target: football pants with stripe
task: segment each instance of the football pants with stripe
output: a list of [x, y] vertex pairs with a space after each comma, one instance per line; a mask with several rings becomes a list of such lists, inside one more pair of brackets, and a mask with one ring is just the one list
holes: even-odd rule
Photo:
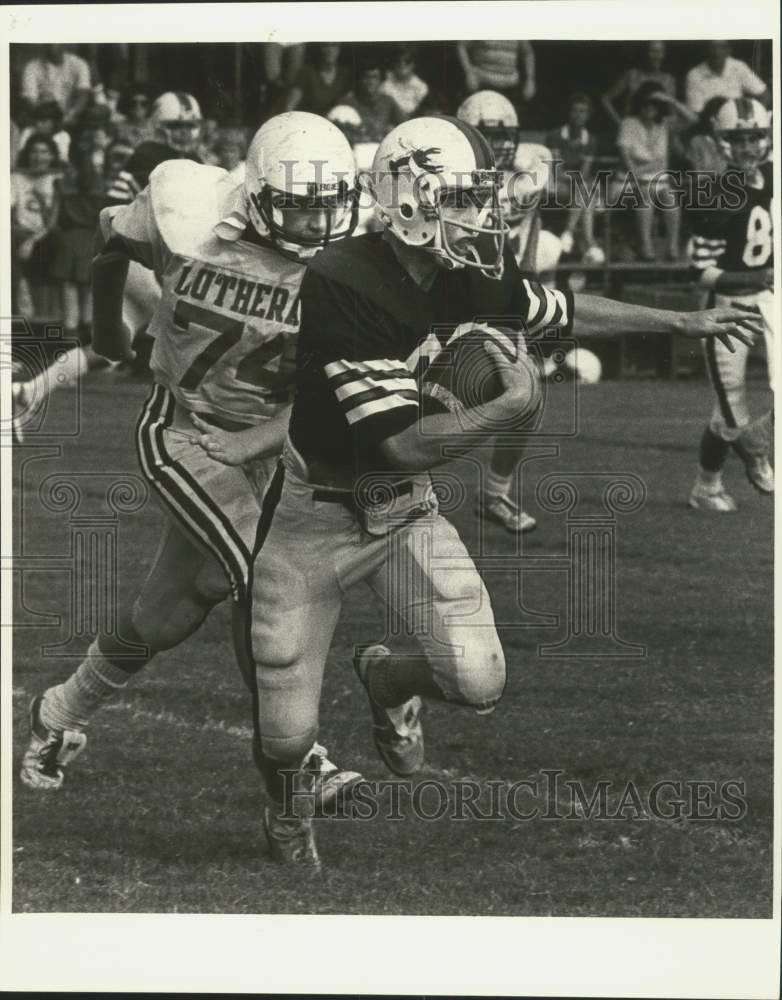
[[[715, 338], [710, 338], [704, 345], [709, 376], [715, 391], [716, 398], [710, 421], [710, 429], [715, 436], [731, 443], [745, 437], [750, 447], [761, 450], [764, 435], [767, 439], [771, 421], [770, 414], [765, 414], [753, 423], [748, 404], [746, 378], [747, 362], [751, 348], [736, 339], [732, 340], [733, 352]], [[769, 384], [773, 393], [775, 384], [774, 361], [774, 341], [773, 294], [769, 291], [745, 296], [715, 296], [715, 306], [729, 306], [734, 302], [759, 307], [763, 319]]]

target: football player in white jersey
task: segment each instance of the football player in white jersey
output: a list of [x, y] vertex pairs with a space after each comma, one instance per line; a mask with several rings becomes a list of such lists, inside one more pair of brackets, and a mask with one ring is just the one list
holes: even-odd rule
[[[30, 708], [31, 740], [22, 763], [21, 780], [35, 789], [57, 789], [63, 783], [63, 769], [86, 745], [84, 730], [94, 713], [157, 653], [182, 643], [229, 593], [234, 597], [236, 649], [241, 668], [247, 640], [244, 606], [261, 500], [276, 459], [272, 458], [228, 466], [215, 460], [200, 445], [198, 432], [217, 427], [232, 431], [233, 462], [246, 434], [266, 422], [287, 425], [296, 337], [299, 329], [299, 291], [306, 260], [323, 247], [352, 233], [357, 216], [352, 151], [337, 128], [319, 116], [294, 111], [269, 120], [257, 133], [248, 152], [245, 182], [237, 185], [223, 169], [180, 160], [164, 162], [153, 171], [148, 186], [128, 206], [104, 209], [101, 218], [104, 246], [94, 261], [95, 341], [99, 353], [116, 360], [133, 358], [129, 331], [122, 321], [123, 284], [129, 263], [134, 260], [155, 273], [163, 293], [150, 325], [155, 340], [151, 363], [155, 385], [137, 424], [137, 448], [141, 468], [167, 515], [163, 535], [148, 577], [132, 605], [118, 609], [116, 633], [97, 636], [77, 670], [64, 682], [35, 697]], [[317, 743], [307, 753], [324, 803], [345, 792], [360, 776], [333, 766]], [[241, 670], [255, 699], [254, 677]]]
[[[750, 97], [727, 100], [716, 114], [715, 134], [732, 172], [738, 171], [741, 184], [739, 203], [703, 212], [695, 224], [690, 246], [691, 261], [701, 286], [709, 291], [717, 306], [737, 302], [758, 308], [763, 318], [769, 385], [774, 391], [775, 316], [773, 284], [773, 168], [769, 159], [770, 117], [763, 105]], [[713, 411], [701, 439], [698, 472], [688, 500], [690, 508], [727, 514], [737, 510], [736, 500], [724, 489], [722, 470], [732, 446], [742, 461], [749, 481], [762, 495], [774, 493], [774, 471], [769, 461], [773, 421], [773, 408], [753, 421], [747, 404], [746, 371], [749, 347], [739, 343], [732, 354], [721, 343], [707, 342], [705, 348], [708, 371], [716, 395]]]
[[[500, 202], [504, 221], [508, 227], [507, 242], [521, 270], [531, 275], [537, 275], [556, 266], [560, 255], [559, 241], [556, 235], [542, 231], [538, 206], [548, 186], [551, 152], [545, 146], [518, 142], [519, 129], [516, 111], [508, 99], [498, 92], [483, 90], [471, 95], [458, 108], [457, 117], [480, 131], [492, 148], [497, 167], [503, 174]], [[478, 515], [501, 525], [510, 533], [525, 533], [535, 529], [536, 519], [522, 508], [520, 494], [517, 502], [513, 495], [521, 487], [516, 482], [525, 452], [523, 443], [510, 447], [507, 442], [502, 448], [495, 447], [487, 470], [478, 507]]]

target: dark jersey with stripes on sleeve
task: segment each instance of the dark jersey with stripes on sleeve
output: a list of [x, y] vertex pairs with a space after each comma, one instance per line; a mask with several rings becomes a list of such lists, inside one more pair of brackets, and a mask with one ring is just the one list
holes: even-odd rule
[[[761, 187], [743, 186], [740, 190], [739, 204], [734, 207], [725, 205], [709, 210], [704, 210], [693, 224], [693, 234], [690, 244], [690, 259], [693, 269], [700, 275], [706, 276], [708, 285], [709, 272], [716, 281], [718, 271], [741, 272], [773, 266], [773, 226], [772, 222], [773, 168], [771, 163], [765, 163], [760, 166]], [[730, 295], [730, 288], [723, 289]]]
[[570, 331], [574, 304], [570, 292], [550, 290], [520, 272], [511, 252], [506, 247], [503, 279], [493, 281], [474, 269], [439, 270], [431, 288], [424, 292], [397, 261], [391, 245], [381, 232], [340, 241], [318, 254], [309, 264], [301, 288], [301, 326], [297, 350], [297, 391], [290, 423], [290, 442], [307, 464], [311, 481], [350, 488], [357, 476], [369, 471], [390, 471], [379, 446], [386, 439], [404, 430], [418, 419], [419, 381], [428, 360], [459, 324], [484, 321], [496, 325], [511, 324], [522, 327], [530, 338], [553, 326]]

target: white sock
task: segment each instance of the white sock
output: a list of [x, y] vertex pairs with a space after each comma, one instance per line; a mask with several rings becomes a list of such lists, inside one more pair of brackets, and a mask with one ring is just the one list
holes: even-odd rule
[[698, 484], [706, 487], [710, 489], [715, 489], [722, 485], [722, 470], [719, 470], [715, 472], [706, 470], [699, 466], [698, 470], [697, 479]]
[[514, 478], [513, 474], [507, 475], [496, 473], [493, 469], [489, 468], [486, 472], [484, 486], [484, 494], [488, 497], [492, 498], [503, 497], [510, 497], [510, 494]]
[[131, 674], [111, 663], [101, 654], [96, 640], [90, 645], [85, 658], [74, 673], [63, 684], [47, 689], [41, 702], [40, 715], [43, 725], [52, 730], [81, 729], [85, 727], [94, 713], [108, 700], [127, 685]]

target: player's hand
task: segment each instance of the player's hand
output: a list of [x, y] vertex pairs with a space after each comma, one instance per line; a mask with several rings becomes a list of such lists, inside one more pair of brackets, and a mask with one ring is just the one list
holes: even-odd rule
[[493, 341], [489, 340], [484, 344], [484, 349], [494, 362], [503, 386], [503, 393], [487, 405], [497, 409], [497, 420], [503, 422], [509, 419], [523, 418], [535, 411], [542, 401], [542, 383], [540, 371], [534, 360], [525, 351], [520, 349], [515, 360], [511, 362]]
[[732, 352], [736, 352], [732, 338], [750, 347], [754, 342], [754, 337], [763, 334], [763, 322], [757, 307], [735, 303], [729, 307], [718, 307], [696, 312], [682, 314], [684, 320], [682, 334], [690, 338], [715, 337]]
[[210, 424], [192, 412], [189, 417], [199, 433], [191, 436], [190, 443], [199, 445], [207, 454], [211, 458], [225, 465], [232, 466], [242, 465], [251, 457], [246, 435], [241, 431], [227, 431]]

